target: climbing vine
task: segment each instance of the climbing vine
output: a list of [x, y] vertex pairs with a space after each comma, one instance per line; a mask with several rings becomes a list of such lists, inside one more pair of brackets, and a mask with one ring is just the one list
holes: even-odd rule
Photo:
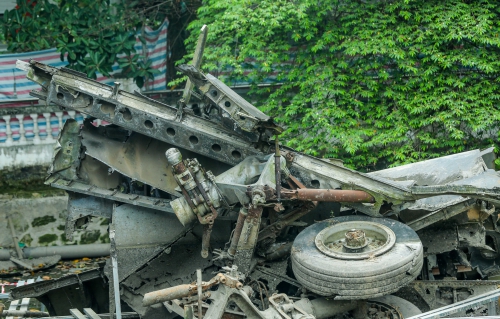
[[[499, 145], [500, 109], [500, 3], [496, 1], [384, 0], [380, 1], [308, 0], [206, 0], [198, 10], [198, 19], [189, 25], [188, 52], [192, 52], [202, 24], [209, 25], [208, 47], [204, 56], [204, 69], [217, 75], [232, 74], [224, 80], [230, 84], [237, 80], [251, 82], [253, 97], [262, 96], [260, 107], [287, 128], [282, 141], [299, 150], [316, 156], [342, 158], [348, 166], [369, 170], [413, 162], [477, 148]], [[265, 80], [281, 84], [274, 87], [256, 87]], [[178, 63], [185, 63], [192, 58], [188, 55]]]

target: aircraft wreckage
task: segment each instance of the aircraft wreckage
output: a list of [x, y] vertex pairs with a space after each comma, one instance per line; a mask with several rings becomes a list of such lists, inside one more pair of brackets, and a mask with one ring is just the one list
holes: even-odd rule
[[[47, 183], [69, 193], [66, 234], [68, 238], [94, 216], [110, 217], [111, 258], [103, 268], [13, 289], [13, 298], [36, 297], [46, 305], [51, 316], [71, 315], [76, 318], [100, 318], [95, 313], [114, 314], [118, 317], [235, 319], [360, 318], [434, 318], [466, 309], [464, 305], [489, 305], [488, 313], [495, 314], [500, 272], [500, 234], [496, 207], [500, 202], [500, 176], [494, 169], [494, 149], [476, 150], [369, 173], [362, 173], [343, 167], [341, 161], [321, 159], [306, 155], [279, 144], [277, 137], [282, 130], [270, 117], [260, 111], [215, 77], [199, 71], [199, 62], [178, 67], [190, 79], [183, 99], [174, 107], [146, 97], [137, 92], [131, 93], [88, 79], [85, 75], [66, 68], [57, 68], [33, 61], [18, 63], [18, 67], [27, 71], [27, 77], [42, 86], [31, 94], [46, 102], [89, 115], [82, 127], [74, 120], [67, 121], [59, 137]], [[203, 102], [195, 112], [188, 104], [191, 94]], [[94, 117], [112, 124], [98, 127], [91, 124]]]

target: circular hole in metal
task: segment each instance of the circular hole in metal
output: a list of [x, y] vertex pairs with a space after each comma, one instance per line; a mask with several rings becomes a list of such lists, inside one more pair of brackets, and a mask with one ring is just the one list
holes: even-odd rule
[[64, 97], [65, 96], [61, 93], [57, 93], [57, 98], [59, 99], [63, 99]]
[[144, 123], [145, 126], [150, 129], [154, 127], [152, 126], [154, 126], [152, 121], [148, 120], [147, 119]]
[[123, 118], [125, 121], [129, 121], [132, 120], [132, 115], [129, 109], [127, 108], [123, 108], [125, 109], [121, 109], [120, 112], [121, 113]]
[[317, 180], [311, 180], [311, 186], [314, 188], [319, 188], [320, 186], [320, 182]]
[[216, 90], [212, 90], [211, 93], [213, 97], [214, 95], [214, 97], [218, 95], [218, 92]]
[[232, 151], [231, 155], [236, 159], [240, 159], [241, 157], [241, 153], [239, 151], [235, 150], [233, 151]]
[[228, 101], [227, 100], [224, 104], [225, 106], [229, 108], [230, 106], [231, 108], [231, 103]]
[[102, 102], [100, 108], [101, 112], [106, 113], [104, 114], [114, 115], [116, 107], [116, 105], [110, 103], [104, 102]]
[[189, 137], [189, 140], [191, 144], [198, 144], [199, 141], [197, 137], [193, 135]]
[[167, 128], [167, 134], [170, 136], [175, 136], [176, 133], [174, 129], [172, 128]]
[[218, 144], [213, 144], [212, 146], [212, 150], [216, 152], [220, 152], [221, 150], [221, 146]]

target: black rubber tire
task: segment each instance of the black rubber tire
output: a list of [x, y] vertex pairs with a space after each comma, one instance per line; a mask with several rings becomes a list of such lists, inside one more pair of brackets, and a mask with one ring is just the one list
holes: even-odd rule
[[[368, 299], [391, 294], [415, 279], [419, 274], [423, 264], [423, 247], [417, 234], [408, 226], [392, 219], [376, 218], [361, 216], [345, 216], [324, 221], [310, 226], [300, 233], [294, 241], [291, 252], [292, 268], [297, 279], [306, 289], [323, 296], [335, 296], [335, 299]], [[314, 239], [319, 232], [331, 225], [349, 221], [364, 221], [378, 223], [388, 227], [396, 234], [396, 241], [393, 247], [385, 253], [370, 260], [345, 260], [327, 256], [317, 249]]]
[[[306, 273], [295, 265], [294, 266], [293, 270], [296, 277], [307, 278], [310, 287], [315, 287], [319, 289], [327, 287], [330, 287], [335, 290], [339, 286], [346, 287], [356, 283], [355, 289], [350, 290], [358, 290], [361, 292], [365, 292], [370, 289], [379, 288], [387, 286], [404, 280], [408, 277], [412, 277], [412, 281], [418, 275], [422, 266], [422, 263], [418, 263], [410, 272], [401, 272], [386, 279], [378, 279], [380, 276], [375, 276], [369, 277], [369, 281], [363, 282], [356, 278], [356, 282], [350, 281], [351, 278], [345, 278], [341, 281], [338, 281], [334, 278], [328, 278], [320, 279], [316, 278], [317, 274]], [[338, 295], [338, 292], [334, 293]]]

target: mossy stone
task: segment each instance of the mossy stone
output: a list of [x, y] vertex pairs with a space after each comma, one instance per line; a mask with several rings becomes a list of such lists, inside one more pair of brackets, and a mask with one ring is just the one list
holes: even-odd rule
[[44, 215], [46, 216], [38, 217], [34, 218], [33, 222], [32, 223], [32, 227], [38, 227], [43, 226], [56, 221], [55, 217], [54, 217], [50, 215]]
[[58, 236], [54, 234], [47, 234], [40, 236], [38, 240], [39, 244], [43, 245], [47, 245], [57, 240], [58, 238]]
[[100, 231], [98, 230], [93, 230], [91, 231], [87, 231], [82, 234], [80, 240], [79, 244], [90, 244], [94, 243], [99, 239], [100, 235]]

